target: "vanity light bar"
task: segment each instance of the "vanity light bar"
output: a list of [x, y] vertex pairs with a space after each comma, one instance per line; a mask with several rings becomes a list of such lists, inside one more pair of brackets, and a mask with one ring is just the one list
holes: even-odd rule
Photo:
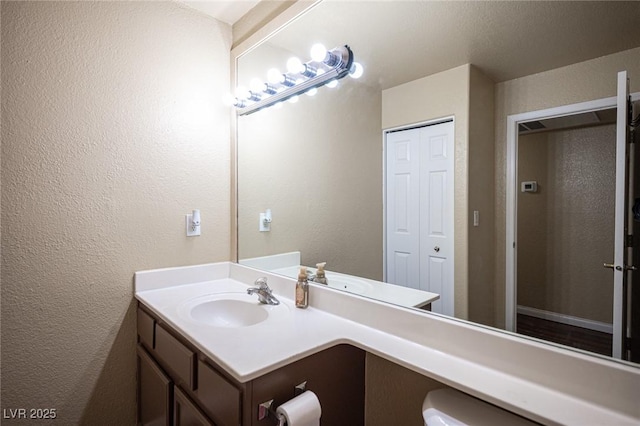
[[248, 99], [235, 98], [235, 104], [238, 115], [247, 115], [299, 95], [326, 84], [332, 80], [339, 80], [352, 72], [354, 55], [349, 46], [345, 45], [326, 52], [325, 58], [320, 61], [310, 61], [302, 65], [300, 72], [290, 73], [283, 73], [283, 83], [264, 85], [265, 89], [259, 94], [251, 91]]

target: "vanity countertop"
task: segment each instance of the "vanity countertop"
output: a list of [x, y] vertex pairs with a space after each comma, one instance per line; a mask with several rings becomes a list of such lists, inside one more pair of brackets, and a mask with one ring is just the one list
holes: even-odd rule
[[[415, 289], [349, 275], [331, 271], [325, 271], [329, 282], [328, 286], [370, 298], [400, 306], [421, 308], [438, 300], [441, 297], [435, 293]], [[270, 270], [270, 272], [283, 275], [292, 278], [297, 278], [298, 273], [300, 266], [297, 265], [288, 267]], [[316, 269], [311, 267], [306, 267], [311, 273], [316, 273]]]
[[[329, 287], [338, 289], [370, 298], [400, 306], [422, 308], [440, 299], [440, 295], [432, 292], [396, 285], [362, 277], [331, 271], [330, 267], [326, 272]], [[300, 251], [295, 251], [272, 255], [243, 259], [239, 263], [243, 265], [296, 279], [302, 266], [312, 273], [316, 273], [317, 269], [309, 266], [301, 265], [301, 255]]]
[[[319, 285], [311, 285], [309, 309], [296, 309], [292, 300], [295, 280], [233, 263], [226, 262], [213, 264], [137, 272], [135, 278], [135, 297], [240, 382], [246, 382], [317, 352], [341, 343], [350, 344], [538, 422], [566, 424], [640, 424], [640, 409], [634, 400], [640, 392], [640, 369], [631, 366], [521, 338], [505, 333], [456, 320], [363, 298]], [[270, 287], [289, 313], [282, 317], [242, 328], [224, 328], [204, 325], [184, 315], [184, 304], [199, 297], [226, 292], [244, 293], [259, 276], [267, 276]]]
[[[239, 382], [246, 382], [261, 376], [279, 367], [344, 341], [336, 337], [336, 330], [345, 325], [339, 318], [312, 307], [303, 310], [295, 308], [293, 301], [277, 294], [280, 304], [279, 309], [284, 308], [288, 314], [274, 322], [267, 321], [244, 327], [221, 327], [205, 324], [186, 316], [184, 307], [194, 300], [217, 294], [245, 294], [249, 286], [231, 278], [223, 278], [214, 280], [153, 290], [137, 292], [136, 297], [148, 308], [178, 331], [194, 345], [218, 364], [223, 367]], [[258, 305], [257, 295], [252, 297]]]

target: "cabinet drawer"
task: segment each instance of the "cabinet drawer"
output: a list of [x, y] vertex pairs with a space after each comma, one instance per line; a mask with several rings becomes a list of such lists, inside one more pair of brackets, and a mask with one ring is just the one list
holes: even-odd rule
[[141, 309], [138, 308], [137, 313], [137, 330], [140, 342], [149, 350], [153, 349], [154, 337], [154, 319]]
[[191, 390], [193, 389], [194, 377], [195, 354], [175, 338], [161, 326], [156, 323], [155, 332], [155, 348], [154, 352], [163, 365], [176, 375], [175, 380]]
[[229, 382], [221, 375], [202, 361], [198, 360], [198, 386], [197, 395], [205, 412], [218, 424], [228, 426], [241, 424], [241, 391]]

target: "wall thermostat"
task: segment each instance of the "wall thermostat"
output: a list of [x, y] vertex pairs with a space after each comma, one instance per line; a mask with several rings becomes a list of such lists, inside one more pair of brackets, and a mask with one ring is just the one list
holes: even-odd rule
[[537, 192], [537, 181], [524, 181], [526, 182], [521, 182], [521, 192]]

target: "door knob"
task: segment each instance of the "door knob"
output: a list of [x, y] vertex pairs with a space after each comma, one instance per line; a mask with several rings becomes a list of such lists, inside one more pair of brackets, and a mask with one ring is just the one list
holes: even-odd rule
[[435, 252], [439, 252], [440, 251], [440, 247], [439, 246], [435, 246], [434, 249]]
[[621, 266], [617, 266], [612, 263], [605, 263], [602, 265], [606, 268], [615, 269], [619, 271], [622, 271], [623, 268]]

